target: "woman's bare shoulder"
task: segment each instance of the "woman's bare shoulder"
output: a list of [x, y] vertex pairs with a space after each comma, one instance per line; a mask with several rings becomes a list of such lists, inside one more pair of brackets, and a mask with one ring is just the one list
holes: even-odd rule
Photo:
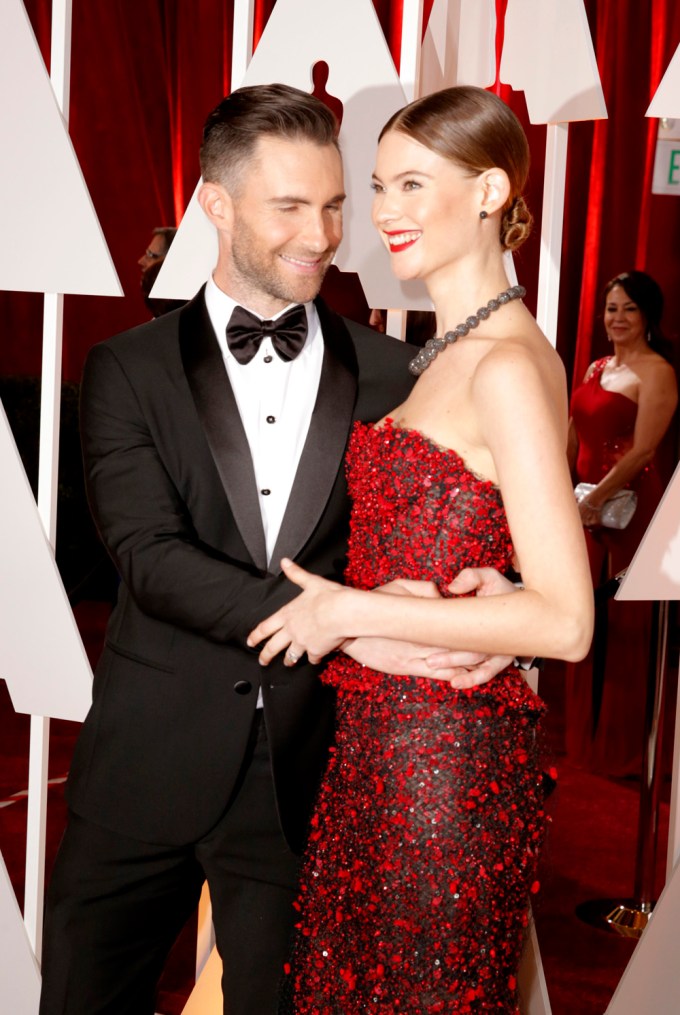
[[519, 382], [540, 382], [561, 388], [566, 385], [566, 374], [561, 358], [534, 321], [531, 321], [518, 332], [505, 335], [493, 344], [478, 364], [474, 379], [484, 386], [499, 380]]
[[639, 379], [640, 399], [653, 395], [659, 398], [663, 397], [672, 400], [677, 400], [678, 387], [676, 373], [671, 363], [658, 354], [650, 351], [650, 355], [645, 356], [634, 364], [633, 370]]
[[675, 376], [675, 371], [671, 363], [662, 356], [651, 350], [648, 353], [635, 363], [635, 370], [643, 380], [645, 376], [663, 378], [667, 379]]

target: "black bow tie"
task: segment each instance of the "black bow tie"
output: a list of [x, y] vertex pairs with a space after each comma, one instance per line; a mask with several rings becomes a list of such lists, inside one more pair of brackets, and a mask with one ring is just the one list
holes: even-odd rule
[[270, 336], [275, 350], [280, 358], [286, 361], [292, 360], [301, 352], [306, 340], [308, 327], [306, 309], [301, 303], [290, 309], [276, 320], [262, 320], [240, 306], [234, 308], [226, 330], [227, 341], [230, 352], [240, 364], [247, 364], [256, 354], [261, 343], [266, 336]]

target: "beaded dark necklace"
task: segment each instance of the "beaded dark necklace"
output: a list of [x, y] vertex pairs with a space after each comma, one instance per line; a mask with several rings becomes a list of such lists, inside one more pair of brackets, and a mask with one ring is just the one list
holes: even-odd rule
[[469, 331], [475, 328], [493, 312], [513, 300], [523, 298], [526, 294], [525, 288], [520, 285], [510, 287], [491, 300], [483, 307], [479, 308], [475, 314], [468, 317], [465, 322], [460, 324], [443, 336], [429, 339], [417, 355], [409, 364], [409, 370], [413, 375], [418, 376], [423, 373], [440, 352], [444, 350], [447, 345], [455, 343], [458, 339], [467, 335]]

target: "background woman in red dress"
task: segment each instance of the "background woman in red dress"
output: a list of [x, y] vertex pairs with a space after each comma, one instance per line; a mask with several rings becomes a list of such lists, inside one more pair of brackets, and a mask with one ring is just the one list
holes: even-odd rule
[[[668, 347], [660, 329], [664, 297], [656, 281], [641, 271], [630, 271], [613, 278], [605, 288], [604, 323], [613, 354], [590, 364], [582, 384], [572, 395], [568, 454], [575, 481], [595, 484], [593, 491], [580, 501], [579, 507], [586, 534], [593, 581], [596, 588], [629, 565], [666, 487], [657, 463], [657, 452], [673, 418], [678, 399], [675, 372], [665, 356]], [[566, 747], [570, 762], [608, 776], [636, 775], [640, 768], [650, 635], [651, 605], [643, 602], [607, 602], [600, 607], [597, 632], [590, 655], [583, 661], [567, 668]], [[602, 507], [612, 495], [625, 488], [635, 490], [639, 501], [631, 522], [621, 530], [602, 525]]]

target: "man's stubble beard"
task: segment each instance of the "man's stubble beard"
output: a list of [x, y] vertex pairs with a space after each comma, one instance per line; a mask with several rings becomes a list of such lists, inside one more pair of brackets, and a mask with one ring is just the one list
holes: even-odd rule
[[[231, 256], [234, 270], [238, 275], [241, 286], [245, 292], [250, 292], [256, 297], [263, 294], [270, 298], [282, 301], [284, 304], [309, 302], [317, 296], [326, 273], [332, 262], [335, 251], [323, 255], [326, 260], [319, 274], [309, 278], [301, 277], [297, 280], [283, 277], [283, 273], [276, 270], [277, 251], [266, 251], [265, 257], [258, 256], [253, 250], [256, 246], [252, 240], [252, 235], [248, 227], [242, 222], [236, 222], [231, 245]], [[307, 256], [317, 258], [318, 254], [307, 254]]]

